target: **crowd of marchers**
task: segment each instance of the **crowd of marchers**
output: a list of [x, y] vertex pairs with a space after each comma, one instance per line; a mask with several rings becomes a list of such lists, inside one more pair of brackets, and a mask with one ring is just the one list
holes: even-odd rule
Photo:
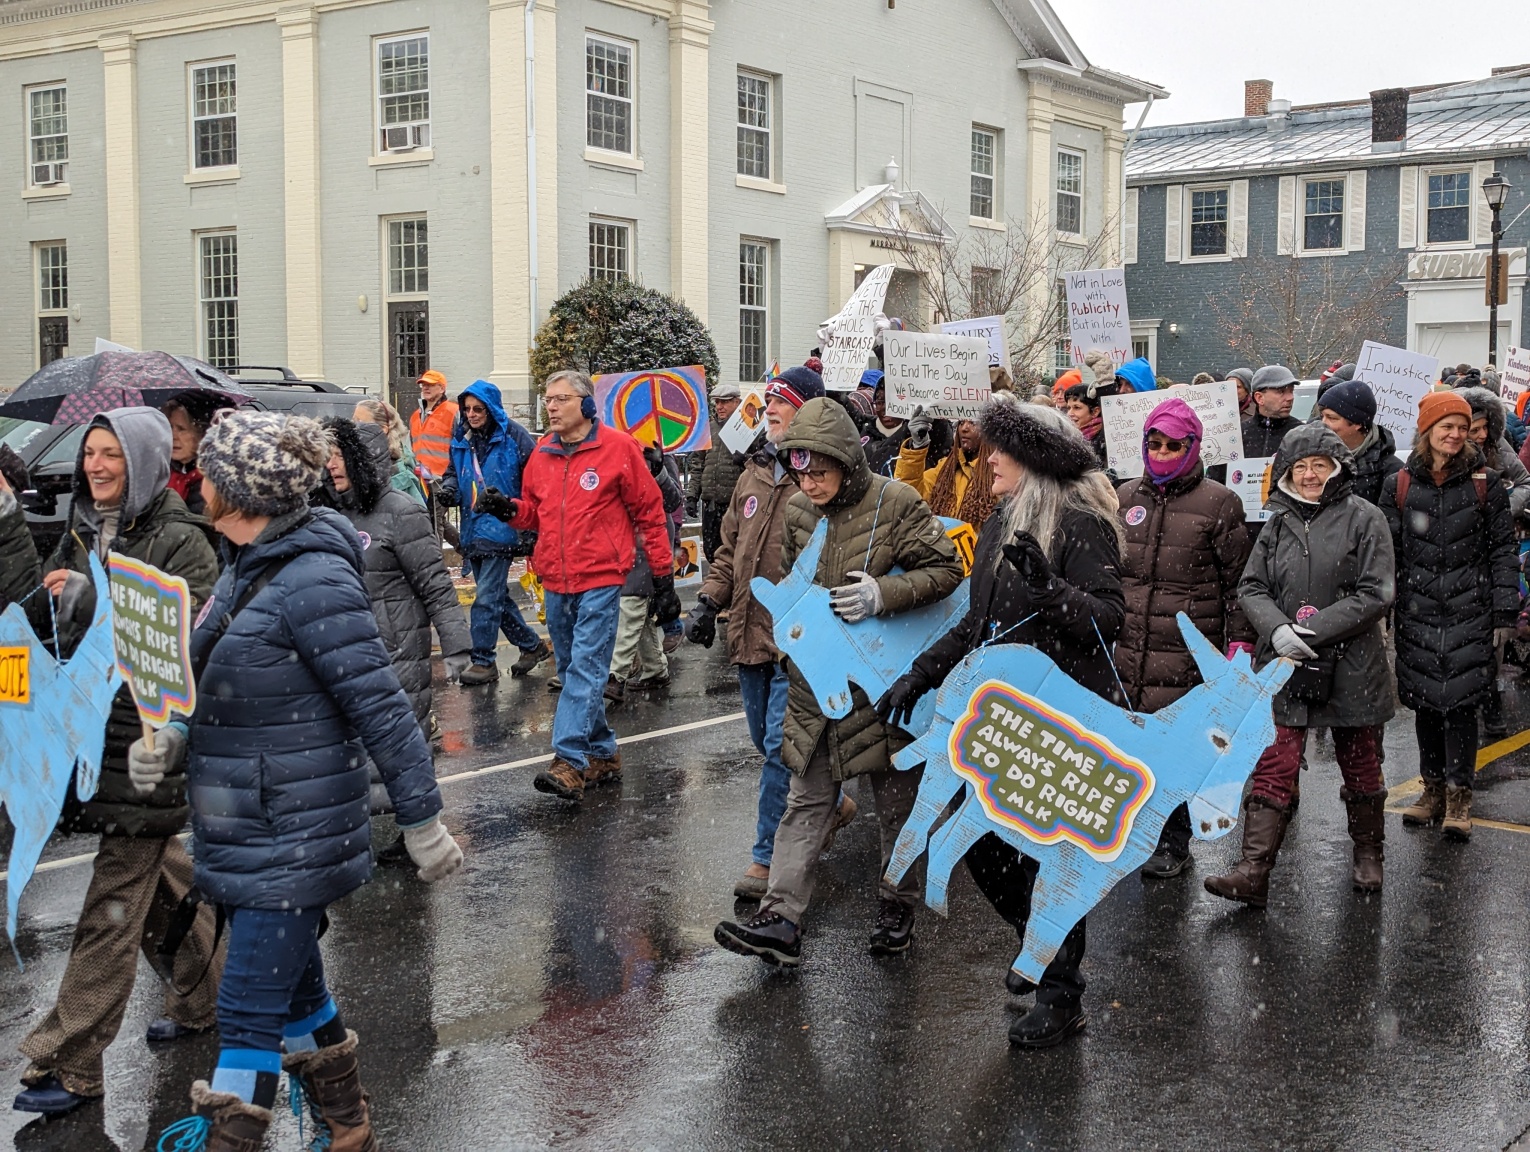
[[[450, 400], [446, 378], [428, 370], [408, 420], [382, 400], [364, 399], [349, 420], [217, 409], [200, 395], [97, 415], [80, 445], [69, 530], [49, 557], [38, 556], [17, 499], [26, 470], [0, 447], [0, 599], [22, 603], [40, 637], [66, 659], [96, 615], [89, 560], [120, 553], [186, 580], [197, 613], [189, 652], [198, 687], [196, 712], [146, 737], [126, 686], [111, 707], [99, 791], [65, 808], [63, 829], [99, 836], [90, 883], [54, 1007], [21, 1043], [28, 1061], [17, 1109], [58, 1115], [104, 1094], [103, 1054], [122, 1024], [142, 949], [166, 983], [164, 1015], [148, 1028], [153, 1044], [218, 1029], [220, 1056], [161, 1146], [251, 1152], [261, 1147], [283, 1071], [322, 1148], [375, 1150], [357, 1044], [326, 984], [320, 941], [328, 907], [366, 882], [374, 865], [370, 818], [391, 811], [401, 834], [375, 857], [438, 881], [461, 866], [432, 768], [433, 631], [447, 682], [494, 692], [501, 634], [517, 650], [512, 677], [544, 670], [557, 697], [549, 762], [533, 786], [567, 803], [622, 779], [622, 755], [606, 712], [632, 692], [662, 692], [684, 639], [708, 649], [723, 638], [761, 765], [750, 857], [732, 886], [741, 908], [714, 931], [721, 947], [777, 965], [799, 965], [820, 854], [872, 798], [882, 847], [870, 952], [887, 957], [911, 948], [923, 869], [889, 881], [885, 871], [922, 773], [892, 769], [918, 702], [986, 643], [1032, 644], [1087, 690], [1141, 714], [1168, 707], [1201, 681], [1175, 620], [1183, 612], [1219, 650], [1298, 665], [1274, 703], [1275, 740], [1258, 760], [1244, 804], [1241, 859], [1204, 884], [1215, 895], [1261, 908], [1298, 796], [1309, 728], [1331, 732], [1353, 844], [1352, 887], [1372, 893], [1383, 885], [1382, 731], [1400, 701], [1415, 712], [1423, 790], [1402, 819], [1468, 841], [1478, 732], [1502, 733], [1499, 668], [1521, 622], [1518, 547], [1530, 478], [1515, 449], [1525, 432], [1490, 369], [1454, 371], [1420, 402], [1413, 443], [1402, 454], [1351, 364], [1327, 372], [1310, 420], [1291, 417], [1296, 378], [1280, 364], [1207, 375], [1237, 383], [1246, 457], [1273, 456], [1265, 520], [1250, 521], [1243, 502], [1205, 466], [1201, 419], [1139, 359], [1116, 367], [1096, 356], [1026, 401], [995, 368], [993, 396], [975, 420], [889, 417], [879, 369], [850, 391], [827, 393], [815, 358], [766, 381], [763, 427], [745, 452], [730, 452], [719, 433], [741, 398], [737, 386], [713, 387], [713, 447], [681, 463], [600, 420], [590, 377], [558, 371], [544, 383], [548, 430], [538, 438], [509, 415], [494, 384], [478, 380]], [[814, 579], [847, 626], [936, 604], [969, 578], [969, 610], [879, 700], [855, 688], [848, 715], [826, 717], [798, 667], [782, 657], [751, 579], [781, 580], [821, 526], [827, 535]], [[1036, 986], [1008, 971], [1007, 990], [1036, 999], [1009, 1031], [1016, 1046], [1049, 1047], [1084, 1028], [1086, 922], [1079, 920]], [[1024, 940], [1037, 863], [991, 833], [964, 857], [977, 888]], [[1140, 477], [1120, 482], [1106, 468], [1101, 398], [1152, 389], [1163, 394], [1143, 426]], [[681, 620], [679, 532], [688, 515], [699, 516], [707, 568], [693, 609]], [[1190, 819], [1178, 809], [1141, 874], [1171, 880], [1189, 865]], [[452, 547], [476, 588], [465, 620], [442, 544]], [[545, 619], [546, 638], [521, 615], [522, 562]], [[942, 517], [974, 528], [976, 547], [965, 566]]]

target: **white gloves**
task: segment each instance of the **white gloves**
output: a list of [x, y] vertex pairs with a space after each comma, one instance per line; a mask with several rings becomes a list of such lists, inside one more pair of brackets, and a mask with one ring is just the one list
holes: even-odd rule
[[930, 434], [934, 419], [921, 406], [916, 408], [914, 412], [907, 420], [907, 428], [908, 434], [907, 445], [913, 449], [927, 448], [930, 442]]
[[162, 782], [166, 774], [178, 766], [186, 751], [186, 740], [179, 727], [169, 726], [154, 733], [152, 750], [148, 747], [144, 738], [134, 741], [128, 751], [128, 770], [132, 785], [139, 794], [147, 796]]
[[440, 880], [459, 869], [464, 859], [462, 849], [436, 816], [423, 825], [402, 829], [406, 848], [411, 859], [418, 867], [418, 875], [421, 880], [432, 883]]
[[856, 623], [869, 617], [880, 614], [884, 606], [882, 594], [876, 579], [863, 571], [850, 571], [847, 575], [857, 578], [857, 582], [839, 587], [831, 590], [831, 611], [849, 623]]
[[1312, 630], [1288, 623], [1277, 627], [1271, 635], [1271, 642], [1277, 656], [1295, 659], [1315, 659], [1318, 655], [1301, 637], [1316, 635]]
[[471, 663], [471, 653], [462, 653], [443, 656], [447, 683], [455, 683], [459, 682], [463, 673], [467, 670]]

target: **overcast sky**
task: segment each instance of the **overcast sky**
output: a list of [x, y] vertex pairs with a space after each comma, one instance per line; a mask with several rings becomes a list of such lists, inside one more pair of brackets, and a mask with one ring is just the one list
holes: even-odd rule
[[[1486, 77], [1492, 67], [1530, 64], [1530, 4], [1522, 0], [1294, 0], [1257, 4], [1239, 0], [1049, 0], [1092, 64], [1147, 80], [1171, 91], [1171, 99], [1155, 103], [1146, 123], [1163, 124], [1242, 116], [1244, 79], [1272, 79], [1276, 96], [1299, 104], [1365, 97], [1372, 90]], [[1129, 108], [1128, 126], [1134, 125], [1142, 107]]]

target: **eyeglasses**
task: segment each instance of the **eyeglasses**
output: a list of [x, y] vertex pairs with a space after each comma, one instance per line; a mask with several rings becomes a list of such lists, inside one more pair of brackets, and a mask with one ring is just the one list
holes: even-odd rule
[[567, 403], [578, 403], [583, 397], [570, 393], [568, 394], [548, 394], [543, 398], [548, 406], [561, 405]]
[[1147, 440], [1147, 445], [1150, 451], [1171, 454], [1178, 454], [1187, 449], [1188, 441], [1173, 439], [1168, 439], [1157, 436], [1150, 436]]
[[824, 483], [828, 475], [838, 470], [832, 469], [819, 469], [817, 470], [793, 470], [798, 480], [810, 480], [816, 485]]

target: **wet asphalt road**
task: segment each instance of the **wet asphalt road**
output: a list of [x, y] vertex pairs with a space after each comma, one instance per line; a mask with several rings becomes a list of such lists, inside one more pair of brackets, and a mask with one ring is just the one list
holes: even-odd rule
[[[569, 1148], [1506, 1148], [1530, 1127], [1527, 907], [1530, 827], [1530, 747], [1504, 755], [1482, 772], [1480, 813], [1497, 821], [1463, 848], [1388, 820], [1386, 891], [1368, 899], [1349, 890], [1349, 849], [1330, 750], [1316, 751], [1264, 915], [1207, 896], [1199, 880], [1234, 857], [1237, 837], [1196, 847], [1196, 873], [1150, 886], [1129, 877], [1090, 918], [1088, 1031], [1049, 1053], [1013, 1052], [1004, 1035], [1019, 1006], [1000, 986], [1016, 942], [959, 869], [949, 922], [922, 910], [912, 953], [876, 962], [864, 950], [874, 912], [875, 822], [863, 816], [823, 860], [802, 970], [787, 975], [717, 949], [711, 927], [735, 910], [730, 890], [752, 843], [757, 766], [721, 647], [679, 653], [674, 685], [613, 715], [625, 745], [626, 781], [571, 810], [530, 789], [552, 720], [546, 666], [527, 680], [437, 696], [447, 750], [438, 763], [451, 824], [469, 853], [464, 873], [430, 889], [395, 869], [332, 909], [325, 960], [346, 1021], [361, 1034], [363, 1071], [386, 1150]], [[160, 1001], [153, 975], [145, 964], [120, 1038], [107, 1053], [108, 1098], [51, 1125], [0, 1112], [19, 1149], [141, 1149], [185, 1110], [186, 1087], [215, 1061], [213, 1037], [151, 1052], [141, 1038]], [[14, 1047], [52, 1003], [89, 869], [67, 862], [38, 875], [23, 900], [19, 945], [27, 969], [0, 975], [0, 1055], [8, 1084], [23, 1067]], [[1389, 729], [1387, 775], [1394, 787], [1416, 776], [1411, 716]], [[283, 1091], [268, 1148], [297, 1149], [299, 1137]], [[63, 862], [93, 846], [79, 838], [52, 844], [47, 858]]]

